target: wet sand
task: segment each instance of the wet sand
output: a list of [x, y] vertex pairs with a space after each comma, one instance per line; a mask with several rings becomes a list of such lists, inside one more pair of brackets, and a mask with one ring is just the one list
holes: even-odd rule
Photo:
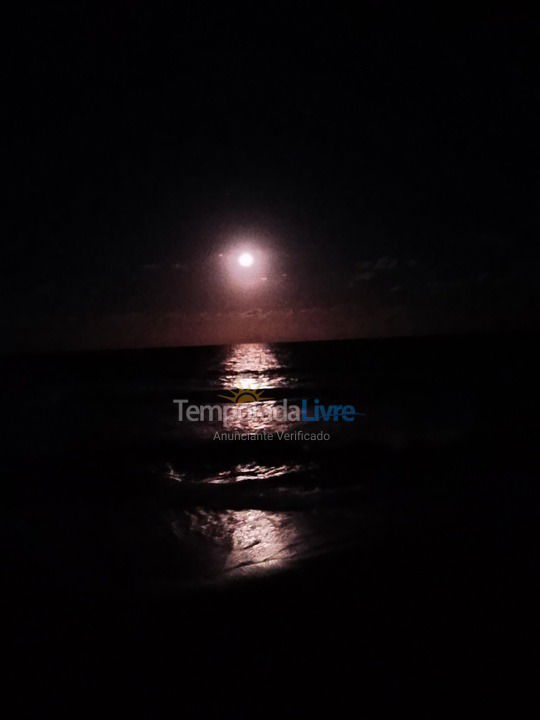
[[72, 701], [75, 708], [107, 705], [108, 710], [150, 716], [167, 707], [189, 717], [341, 716], [352, 701], [360, 714], [372, 717], [395, 713], [410, 703], [424, 717], [438, 717], [460, 711], [465, 701], [475, 713], [503, 705], [514, 712], [532, 695], [538, 648], [537, 549], [540, 545], [538, 490], [535, 479], [516, 469], [513, 474], [492, 465], [483, 473], [465, 473], [450, 491], [429, 487], [429, 473], [414, 487], [362, 500], [376, 521], [340, 545], [256, 573], [257, 562], [217, 582], [147, 587], [109, 584], [98, 592], [47, 588], [4, 596], [10, 652], [9, 674], [25, 701], [54, 702], [64, 713]]

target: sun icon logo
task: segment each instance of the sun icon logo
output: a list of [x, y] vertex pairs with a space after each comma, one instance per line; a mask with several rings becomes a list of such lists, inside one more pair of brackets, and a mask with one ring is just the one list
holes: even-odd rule
[[265, 400], [264, 391], [253, 387], [244, 387], [242, 386], [229, 391], [229, 395], [219, 395], [219, 397], [233, 403], [238, 404], [253, 402], [259, 402]]

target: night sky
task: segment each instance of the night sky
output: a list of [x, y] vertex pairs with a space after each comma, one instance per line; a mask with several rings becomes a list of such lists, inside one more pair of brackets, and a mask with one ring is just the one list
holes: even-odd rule
[[[540, 24], [528, 11], [495, 3], [489, 10], [463, 14], [414, 12], [404, 3], [366, 4], [356, 11], [311, 3], [203, 4], [115, 2], [26, 5], [6, 24], [4, 48], [2, 163], [6, 185], [1, 230], [2, 350], [148, 346], [251, 341], [317, 339], [534, 328], [539, 298], [538, 53]], [[267, 268], [252, 288], [237, 287], [228, 275], [223, 258], [245, 239], [266, 257]]]

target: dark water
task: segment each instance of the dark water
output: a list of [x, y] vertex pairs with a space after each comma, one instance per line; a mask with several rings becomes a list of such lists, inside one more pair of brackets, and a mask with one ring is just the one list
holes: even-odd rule
[[[69, 680], [80, 694], [104, 658], [103, 644], [112, 643], [121, 678], [132, 694], [131, 676], [169, 693], [181, 673], [200, 694], [187, 703], [194, 714], [211, 712], [196, 667], [235, 691], [227, 712], [251, 715], [249, 699], [276, 688], [280, 700], [270, 713], [299, 714], [320, 704], [335, 712], [337, 683], [360, 676], [388, 701], [408, 694], [416, 672], [427, 673], [437, 688], [457, 663], [473, 672], [458, 643], [467, 643], [482, 660], [483, 685], [506, 670], [509, 654], [519, 654], [523, 676], [535, 668], [535, 635], [540, 508], [539, 497], [538, 343], [526, 336], [462, 337], [240, 346], [14, 357], [3, 359], [2, 532], [6, 616], [15, 629], [16, 657], [49, 654], [53, 636], [80, 659], [81, 651], [92, 666]], [[217, 440], [213, 435], [224, 430], [220, 422], [178, 422], [174, 398], [198, 404], [224, 403], [219, 396], [239, 386], [259, 389], [266, 408], [284, 400], [351, 404], [366, 414], [352, 423], [292, 423], [281, 420], [243, 419], [227, 430], [273, 434], [273, 439]], [[279, 439], [277, 431], [329, 432], [328, 440]], [[311, 677], [333, 689], [326, 703], [312, 690], [300, 692]], [[70, 664], [56, 657], [56, 670], [62, 677]], [[352, 666], [343, 663], [352, 642], [356, 659]], [[299, 666], [281, 645], [293, 643]], [[157, 672], [148, 658], [164, 658]]]
[[[81, 583], [85, 588], [123, 582], [145, 586], [225, 579], [241, 574], [274, 570], [351, 543], [364, 542], [381, 532], [380, 509], [375, 494], [413, 484], [424, 463], [447, 455], [450, 461], [478, 450], [498, 436], [508, 439], [516, 429], [507, 408], [523, 406], [525, 423], [531, 398], [515, 393], [532, 358], [501, 341], [477, 338], [260, 345], [80, 354], [7, 360], [4, 375], [8, 441], [3, 448], [8, 490], [21, 510], [9, 530], [27, 549], [48, 583]], [[366, 415], [351, 422], [290, 422], [265, 416], [223, 422], [179, 422], [174, 399], [186, 399], [195, 404], [223, 404], [222, 394], [239, 387], [258, 388], [265, 410], [283, 400], [351, 404]], [[427, 491], [433, 494], [446, 483], [446, 467], [440, 463]], [[214, 439], [216, 433], [240, 431], [258, 438], [239, 441]], [[81, 543], [75, 567], [63, 556]], [[297, 434], [322, 432], [328, 439], [309, 440]], [[298, 433], [288, 441], [276, 435], [281, 432]], [[100, 534], [89, 540], [99, 522]]]

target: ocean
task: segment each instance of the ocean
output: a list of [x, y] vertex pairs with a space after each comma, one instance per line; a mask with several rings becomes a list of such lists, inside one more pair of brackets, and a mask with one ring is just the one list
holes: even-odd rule
[[[365, 536], [381, 532], [381, 494], [390, 507], [393, 494], [409, 486], [410, 500], [419, 499], [416, 484], [426, 465], [437, 470], [423, 493], [434, 494], [448, 483], [448, 465], [460, 467], [450, 480], [460, 486], [475, 463], [492, 461], [490, 447], [498, 436], [514, 443], [535, 416], [525, 387], [534, 361], [531, 343], [489, 337], [471, 337], [245, 345], [30, 356], [4, 360], [4, 415], [7, 419], [3, 458], [9, 492], [41, 526], [37, 564], [48, 583], [81, 582], [84, 587], [123, 581], [143, 587], [222, 581], [240, 575], [272, 571], [351, 543], [365, 542]], [[346, 405], [356, 408], [355, 420], [289, 420], [270, 411], [285, 401], [291, 406]], [[178, 417], [178, 401], [195, 406], [218, 406], [247, 411], [246, 418], [234, 414], [225, 426], [221, 417], [194, 421]], [[32, 530], [17, 513], [9, 532], [32, 553]], [[253, 402], [234, 404], [226, 398], [242, 387], [259, 393]], [[78, 545], [88, 561], [71, 568], [63, 550]], [[93, 546], [79, 528], [98, 523], [102, 531]], [[57, 511], [63, 515], [62, 528], [58, 527]]]
[[[89, 691], [104, 680], [139, 704], [138, 685], [148, 688], [150, 712], [159, 695], [173, 696], [181, 676], [184, 709], [218, 713], [202, 686], [215, 682], [235, 713], [250, 715], [250, 698], [269, 692], [268, 716], [283, 711], [298, 716], [301, 688], [312, 683], [335, 688], [327, 707], [336, 709], [335, 689], [341, 678], [362, 675], [365, 695], [398, 703], [422, 675], [439, 690], [450, 672], [466, 673], [483, 684], [504, 668], [515, 637], [534, 637], [539, 509], [538, 342], [531, 336], [465, 336], [137, 350], [10, 356], [3, 357], [2, 529], [4, 602], [12, 655], [27, 673], [28, 658], [38, 663], [48, 692], [60, 683], [64, 693]], [[233, 408], [227, 427], [217, 412], [197, 420], [180, 419], [177, 400], [193, 407]], [[354, 408], [348, 421], [340, 413], [312, 420], [316, 408]], [[272, 412], [285, 404], [310, 410], [300, 418]], [[530, 661], [536, 645], [520, 644], [520, 662]], [[482, 659], [482, 672], [463, 652], [463, 642]], [[312, 709], [326, 701], [312, 688], [307, 706]], [[356, 654], [355, 671], [345, 663], [349, 652]]]

